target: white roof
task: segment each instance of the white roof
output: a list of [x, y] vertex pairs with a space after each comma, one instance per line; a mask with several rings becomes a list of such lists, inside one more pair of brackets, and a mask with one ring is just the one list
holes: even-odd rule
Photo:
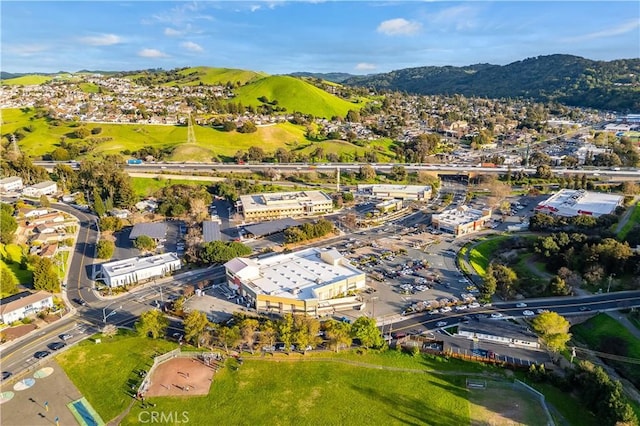
[[547, 199], [539, 203], [535, 210], [549, 211], [554, 214], [562, 216], [576, 216], [581, 214], [597, 216], [613, 213], [616, 207], [622, 203], [623, 195], [596, 192], [581, 190], [562, 189]]
[[113, 277], [128, 274], [132, 272], [157, 267], [161, 265], [177, 261], [179, 262], [180, 260], [176, 253], [172, 252], [146, 257], [137, 257], [109, 262], [101, 264], [102, 271], [110, 277]]
[[241, 195], [240, 200], [245, 211], [268, 211], [272, 210], [278, 206], [305, 205], [323, 204], [331, 202], [332, 204], [332, 199], [322, 191], [301, 191], [291, 192], [269, 193]]
[[445, 224], [452, 226], [462, 225], [476, 221], [485, 216], [485, 212], [476, 209], [472, 209], [467, 206], [461, 206], [457, 208], [446, 210], [439, 214], [434, 214], [433, 219]]
[[12, 176], [8, 177], [0, 179], [0, 184], [7, 184], [22, 181], [22, 178], [18, 176]]
[[426, 191], [431, 191], [431, 186], [427, 185], [409, 185], [387, 184], [358, 184], [358, 191], [369, 190], [373, 192], [387, 192], [408, 193], [413, 194]]
[[[363, 272], [354, 267], [335, 249], [325, 250], [314, 248], [310, 248], [297, 252], [275, 255], [256, 260], [243, 258], [236, 258], [224, 264], [226, 268], [243, 279], [248, 284], [252, 284], [257, 293], [266, 294], [295, 299], [309, 299], [316, 298], [313, 289], [363, 274]], [[249, 273], [242, 277], [245, 271]]]
[[38, 189], [45, 189], [50, 187], [51, 186], [55, 185], [57, 184], [53, 181], [49, 181], [51, 180], [47, 181], [46, 181], [35, 184], [31, 186], [31, 188]]

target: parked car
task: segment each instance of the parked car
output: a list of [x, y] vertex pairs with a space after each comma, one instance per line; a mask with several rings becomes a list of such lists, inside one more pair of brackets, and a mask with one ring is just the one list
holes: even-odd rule
[[62, 334], [59, 336], [61, 340], [66, 341], [66, 340], [70, 340], [73, 336], [72, 334], [66, 333], [64, 334]]

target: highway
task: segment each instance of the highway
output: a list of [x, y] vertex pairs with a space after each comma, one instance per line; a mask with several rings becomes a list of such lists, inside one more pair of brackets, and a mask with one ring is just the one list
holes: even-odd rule
[[[357, 171], [362, 166], [367, 164], [382, 172], [390, 171], [392, 167], [399, 165], [404, 167], [408, 171], [421, 171], [442, 172], [452, 174], [486, 173], [495, 174], [504, 174], [511, 170], [513, 172], [522, 170], [527, 173], [532, 174], [536, 172], [536, 167], [505, 166], [491, 167], [478, 167], [478, 164], [432, 164], [410, 163], [319, 163], [315, 164], [303, 163], [257, 163], [245, 164], [223, 163], [198, 163], [190, 162], [182, 163], [159, 162], [125, 166], [125, 170], [132, 172], [165, 173], [179, 173], [183, 174], [196, 173], [229, 172], [240, 172], [263, 171], [269, 169], [277, 169], [291, 172], [295, 171], [308, 172], [316, 170], [352, 170]], [[585, 174], [589, 176], [603, 176], [613, 178], [640, 178], [640, 170], [633, 168], [622, 168], [618, 170], [593, 168], [575, 169], [560, 167], [551, 167], [552, 171], [557, 174]], [[51, 172], [55, 165], [60, 163], [69, 165], [69, 162], [35, 161], [34, 164], [44, 167]]]
[[[528, 299], [524, 300], [494, 303], [489, 307], [459, 311], [453, 311], [447, 314], [432, 314], [424, 312], [407, 315], [405, 319], [393, 324], [393, 331], [409, 330], [422, 327], [428, 330], [435, 330], [449, 327], [459, 324], [465, 317], [478, 318], [487, 318], [498, 321], [510, 318], [522, 318], [527, 317], [522, 313], [527, 310], [537, 314], [541, 310], [554, 311], [564, 316], [582, 315], [591, 314], [597, 312], [613, 311], [635, 307], [640, 307], [640, 291], [628, 291], [624, 292], [607, 293], [585, 296]], [[494, 319], [490, 316], [497, 313], [502, 314], [502, 318]], [[517, 307], [518, 303], [525, 303], [526, 307]]]

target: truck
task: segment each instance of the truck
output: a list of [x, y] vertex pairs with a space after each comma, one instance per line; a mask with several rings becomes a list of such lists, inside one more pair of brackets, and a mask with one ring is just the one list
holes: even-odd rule
[[143, 163], [144, 162], [140, 159], [129, 159], [128, 161], [127, 159], [127, 164], [130, 165], [139, 165]]

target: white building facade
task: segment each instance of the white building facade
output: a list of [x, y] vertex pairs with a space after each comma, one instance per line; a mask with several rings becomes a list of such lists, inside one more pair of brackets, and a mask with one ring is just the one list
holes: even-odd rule
[[569, 217], [584, 215], [598, 217], [604, 214], [613, 214], [618, 206], [622, 206], [624, 197], [621, 195], [580, 190], [563, 189], [554, 194], [546, 200], [540, 202], [535, 208], [535, 212], [545, 213], [558, 216]]
[[17, 176], [5, 177], [7, 178], [0, 179], [0, 192], [14, 192], [22, 190], [24, 186], [22, 178]]
[[23, 194], [26, 196], [39, 197], [43, 195], [52, 195], [58, 192], [57, 184], [52, 181], [45, 181], [34, 185], [28, 186], [23, 189]]
[[43, 310], [51, 308], [54, 306], [52, 294], [43, 291], [39, 291], [35, 293], [31, 293], [26, 290], [0, 300], [0, 320], [5, 324], [9, 324], [15, 321], [18, 321], [30, 316], [36, 315]]
[[367, 196], [374, 198], [386, 200], [389, 199], [412, 200], [427, 200], [431, 198], [432, 190], [431, 186], [427, 185], [405, 185], [383, 184], [358, 184], [358, 195]]
[[296, 252], [274, 255], [259, 259], [235, 258], [225, 264], [227, 279], [229, 288], [246, 298], [249, 304], [259, 312], [280, 313], [297, 313], [318, 316], [325, 306], [331, 309], [331, 304], [365, 287], [366, 278], [365, 273], [356, 268], [335, 249], [326, 249], [310, 248]]
[[101, 264], [100, 270], [95, 278], [102, 280], [108, 287], [116, 287], [135, 284], [139, 282], [162, 277], [167, 275], [177, 270], [181, 269], [181, 261], [176, 253], [171, 252], [147, 257], [137, 257], [109, 262]]

